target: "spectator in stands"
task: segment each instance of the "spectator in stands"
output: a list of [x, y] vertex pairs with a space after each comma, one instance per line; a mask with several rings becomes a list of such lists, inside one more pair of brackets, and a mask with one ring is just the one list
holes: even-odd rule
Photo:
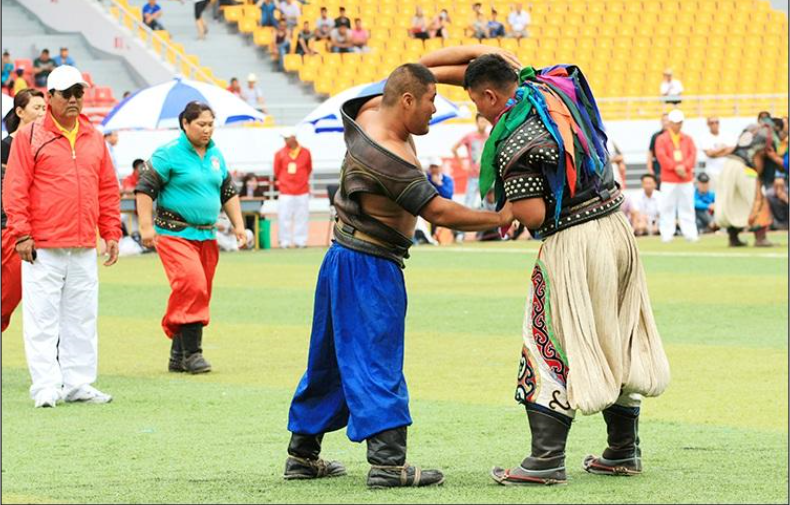
[[239, 81], [236, 77], [232, 77], [230, 80], [229, 87], [228, 85], [227, 91], [228, 91], [240, 97], [241, 97], [242, 92], [241, 87]]
[[657, 235], [659, 232], [659, 214], [661, 194], [657, 187], [657, 182], [655, 176], [649, 173], [642, 175], [641, 180], [642, 189], [634, 195], [632, 200], [631, 223], [636, 236], [651, 235]]
[[39, 57], [35, 59], [33, 63], [34, 67], [34, 79], [36, 87], [45, 87], [48, 76], [56, 67], [54, 61], [51, 57], [48, 49], [43, 49], [41, 52]]
[[321, 7], [320, 12], [320, 17], [316, 21], [315, 39], [318, 41], [323, 40], [329, 40], [332, 29], [336, 27], [335, 20], [328, 17], [328, 11], [326, 7]]
[[697, 182], [694, 197], [694, 203], [697, 229], [700, 234], [714, 232], [717, 228], [714, 220], [715, 202], [715, 194], [710, 187], [710, 177], [704, 172], [697, 175]]
[[442, 9], [438, 15], [434, 17], [429, 28], [429, 33], [432, 38], [441, 38], [445, 39], [448, 38], [448, 32], [447, 28], [451, 21], [448, 11], [446, 9]]
[[330, 48], [332, 53], [348, 53], [353, 52], [354, 47], [351, 38], [350, 30], [343, 24], [340, 25], [332, 30], [330, 40]]
[[208, 28], [203, 19], [202, 20], [202, 15], [205, 10], [208, 6], [211, 0], [193, 0], [194, 2], [193, 10], [197, 32], [198, 36], [197, 35], [198, 40], [204, 40], [208, 32]]
[[117, 131], [110, 131], [106, 132], [103, 132], [104, 139], [106, 147], [107, 147], [116, 177], [120, 184], [119, 169], [118, 171], [119, 166], [117, 162], [115, 154], [114, 149], [117, 144], [119, 139]]
[[673, 78], [673, 73], [672, 69], [668, 68], [663, 72], [663, 79], [660, 88], [660, 92], [662, 99], [667, 103], [676, 105], [681, 103], [680, 95], [683, 93], [683, 86], [680, 80]]
[[156, 0], [150, 0], [143, 6], [142, 11], [143, 21], [146, 26], [153, 30], [163, 30], [165, 29], [159, 20], [160, 20], [163, 14], [162, 7], [158, 4]]
[[247, 78], [247, 88], [242, 91], [240, 96], [252, 107], [262, 112], [266, 113], [265, 103], [263, 93], [257, 83], [257, 77], [255, 73], [250, 73]]
[[289, 39], [291, 38], [294, 30], [297, 27], [299, 19], [301, 16], [301, 9], [298, 3], [294, 0], [284, 0], [280, 5], [280, 10], [282, 14], [281, 19], [285, 19], [288, 32]]
[[707, 124], [709, 131], [704, 137], [701, 143], [701, 148], [706, 156], [705, 165], [705, 172], [710, 179], [710, 183], [715, 187], [715, 183], [722, 169], [725, 162], [725, 157], [733, 152], [735, 147], [725, 140], [720, 132], [720, 122], [719, 118], [714, 116], [707, 119]]
[[346, 15], [346, 11], [345, 7], [340, 6], [339, 9], [339, 16], [334, 20], [335, 28], [339, 28], [341, 26], [345, 25], [349, 29], [351, 29], [351, 21]]
[[351, 40], [353, 47], [356, 52], [367, 52], [369, 49], [367, 45], [370, 35], [369, 31], [363, 27], [361, 18], [355, 18], [354, 23], [354, 28], [351, 32]]
[[409, 29], [409, 34], [411, 37], [423, 40], [430, 38], [427, 21], [422, 8], [420, 5], [415, 7], [415, 13], [412, 19], [411, 26]]
[[454, 181], [451, 176], [443, 172], [441, 162], [439, 159], [434, 159], [429, 163], [428, 176], [429, 182], [435, 187], [441, 197], [452, 200], [454, 192]]
[[[97, 377], [98, 360], [97, 321], [98, 317], [97, 232], [106, 241], [108, 258], [104, 265], [116, 264], [121, 233], [119, 185], [99, 133], [85, 115], [81, 115], [86, 84], [79, 69], [64, 65], [52, 71], [45, 85], [49, 92], [47, 113], [19, 132], [12, 145], [3, 191], [3, 204], [8, 216], [6, 233], [10, 233], [22, 262], [23, 330], [27, 360], [32, 382], [30, 393], [37, 407], [55, 407], [59, 401], [101, 404], [110, 402], [113, 398], [91, 386]], [[72, 167], [76, 176], [63, 176], [64, 167]], [[36, 147], [35, 157], [31, 152], [31, 145]]]
[[309, 22], [305, 20], [302, 30], [298, 33], [295, 51], [296, 54], [303, 55], [313, 55], [318, 53], [313, 48], [313, 42], [315, 39], [315, 32], [310, 29]]
[[477, 12], [471, 25], [467, 28], [467, 32], [473, 37], [479, 39], [483, 39], [488, 38], [488, 23], [485, 18], [484, 14], [481, 12]]
[[13, 94], [15, 95], [21, 91], [28, 88], [29, 84], [24, 77], [24, 67], [19, 67], [15, 69], [16, 76], [13, 82]]
[[272, 43], [272, 52], [277, 58], [279, 62], [278, 65], [281, 71], [285, 71], [284, 66], [284, 57], [291, 52], [291, 39], [286, 20], [281, 18], [278, 23], [275, 33], [275, 37]]
[[660, 190], [661, 180], [661, 167], [655, 153], [655, 144], [658, 137], [667, 130], [669, 122], [668, 121], [668, 114], [664, 113], [661, 117], [661, 129], [653, 134], [650, 139], [649, 148], [647, 155], [647, 161], [646, 168], [648, 173], [654, 176], [658, 187]]
[[8, 51], [4, 51], [2, 55], [2, 81], [0, 84], [3, 87], [12, 88], [13, 82], [12, 74], [14, 74], [14, 64], [11, 60], [10, 54]]
[[139, 181], [139, 171], [142, 167], [144, 163], [144, 160], [138, 158], [133, 161], [132, 168], [132, 173], [123, 179], [121, 187], [121, 194], [124, 196], [134, 196], [134, 191]]
[[476, 117], [476, 130], [467, 134], [463, 137], [453, 146], [452, 151], [454, 158], [459, 161], [462, 160], [458, 154], [458, 149], [464, 147], [466, 151], [466, 157], [467, 181], [464, 205], [470, 208], [478, 208], [480, 165], [481, 158], [484, 146], [488, 138], [488, 128], [490, 124], [479, 112]]
[[61, 47], [59, 55], [54, 58], [54, 62], [56, 67], [60, 66], [65, 65], [75, 66], [76, 64], [73, 58], [69, 54], [69, 49], [66, 47]]
[[495, 9], [491, 9], [491, 18], [488, 22], [487, 25], [488, 36], [491, 38], [498, 38], [505, 37], [505, 29], [504, 24], [497, 20], [498, 13]]
[[260, 26], [265, 26], [276, 27], [277, 21], [275, 14], [277, 7], [274, 2], [274, 0], [257, 0], [256, 5], [261, 11], [261, 15]]
[[511, 12], [508, 17], [508, 22], [510, 29], [508, 36], [515, 38], [525, 38], [529, 36], [528, 29], [531, 22], [531, 18], [529, 13], [523, 9], [523, 5], [519, 3], [511, 7]]
[[279, 191], [278, 206], [278, 229], [280, 248], [287, 248], [293, 245], [299, 248], [306, 247], [308, 236], [310, 186], [309, 182], [313, 167], [311, 155], [309, 150], [299, 145], [294, 131], [286, 130], [282, 135], [287, 145], [275, 154], [273, 170]]
[[676, 229], [676, 217], [682, 234], [688, 241], [698, 241], [694, 210], [694, 170], [696, 163], [697, 150], [692, 138], [681, 132], [684, 120], [684, 114], [678, 109], [674, 109], [668, 114], [669, 128], [656, 139], [655, 152], [661, 166], [662, 182], [662, 193], [659, 226], [662, 242], [672, 242]]

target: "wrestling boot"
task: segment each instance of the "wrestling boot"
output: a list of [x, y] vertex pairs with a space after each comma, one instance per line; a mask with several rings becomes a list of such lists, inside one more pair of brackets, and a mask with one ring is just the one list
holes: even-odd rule
[[630, 408], [617, 405], [613, 405], [602, 412], [607, 425], [607, 440], [608, 446], [600, 457], [589, 455], [584, 459], [583, 466], [587, 472], [596, 474], [626, 476], [637, 475], [642, 472], [641, 453], [639, 446], [638, 426], [639, 408]]
[[727, 231], [729, 239], [729, 247], [740, 247], [747, 246], [747, 243], [740, 240], [739, 236], [738, 236], [741, 231], [741, 228], [732, 227], [728, 227]]
[[178, 373], [187, 371], [184, 365], [184, 355], [181, 334], [174, 334], [171, 340], [171, 346], [169, 363], [168, 367], [168, 371]]
[[206, 361], [202, 354], [202, 341], [203, 325], [200, 323], [190, 323], [181, 326], [180, 332], [184, 355], [183, 363], [186, 372], [193, 374], [211, 372], [211, 367], [210, 363]]
[[338, 461], [325, 461], [319, 457], [323, 435], [305, 435], [292, 433], [288, 448], [288, 457], [286, 461], [284, 476], [285, 480], [300, 480], [342, 476], [346, 474], [346, 468]]
[[420, 487], [441, 485], [444, 481], [444, 476], [440, 470], [423, 470], [406, 462], [407, 436], [407, 427], [402, 427], [383, 431], [367, 439], [367, 458], [371, 466], [367, 479], [368, 488]]
[[754, 232], [755, 238], [756, 239], [754, 245], [756, 247], [772, 247], [775, 245], [767, 239], [767, 227], [762, 227]]
[[502, 485], [554, 485], [567, 483], [565, 464], [565, 450], [568, 434], [571, 426], [572, 418], [558, 413], [532, 407], [527, 407], [527, 416], [531, 434], [531, 454], [523, 460], [520, 466], [512, 469], [494, 468], [491, 473], [491, 477], [498, 483]]

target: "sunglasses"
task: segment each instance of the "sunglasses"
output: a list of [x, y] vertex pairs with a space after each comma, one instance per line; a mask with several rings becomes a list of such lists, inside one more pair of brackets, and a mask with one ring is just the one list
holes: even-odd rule
[[84, 95], [85, 92], [83, 86], [77, 85], [66, 90], [58, 91], [63, 98], [67, 100], [71, 99], [72, 96], [78, 98], [76, 99], [81, 99]]

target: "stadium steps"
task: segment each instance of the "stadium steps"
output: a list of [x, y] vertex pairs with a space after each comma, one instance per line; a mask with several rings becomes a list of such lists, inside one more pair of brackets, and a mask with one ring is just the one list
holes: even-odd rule
[[125, 91], [134, 90], [145, 85], [145, 81], [121, 58], [110, 55], [91, 46], [81, 34], [57, 32], [49, 28], [37, 19], [34, 15], [15, 0], [2, 0], [2, 47], [11, 53], [12, 59], [35, 59], [43, 48], [48, 48], [53, 58], [59, 54], [60, 47], [68, 47], [70, 56], [74, 59], [78, 68], [83, 72], [90, 73], [95, 84], [111, 88], [116, 99], [120, 99]]
[[[248, 74], [252, 72], [257, 75], [258, 85], [263, 93], [267, 109], [277, 125], [294, 125], [322, 101], [304, 87], [298, 80], [276, 70], [266, 51], [258, 48], [246, 37], [242, 37], [224, 23], [213, 18], [213, 6], [209, 6], [203, 14], [203, 18], [209, 30], [206, 40], [198, 40], [194, 17], [193, 2], [183, 3], [159, 0], [164, 12], [160, 20], [174, 42], [183, 44], [186, 52], [198, 56], [200, 65], [210, 68], [216, 77], [229, 81], [231, 77], [237, 77], [244, 88]], [[130, 5], [142, 7], [146, 2], [142, 0], [130, 0]]]

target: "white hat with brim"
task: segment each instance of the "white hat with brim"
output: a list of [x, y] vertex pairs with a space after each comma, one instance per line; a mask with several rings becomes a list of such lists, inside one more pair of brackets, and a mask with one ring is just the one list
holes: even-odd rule
[[49, 75], [47, 79], [47, 90], [51, 90], [64, 91], [78, 84], [84, 87], [89, 87], [89, 85], [84, 79], [81, 72], [75, 67], [67, 65], [63, 65], [54, 69]]
[[287, 139], [291, 137], [297, 137], [295, 129], [290, 127], [285, 127], [287, 128], [283, 128], [280, 132], [280, 135], [285, 139]]
[[673, 109], [675, 110], [670, 111], [667, 117], [668, 120], [673, 123], [680, 123], [684, 121], [684, 115], [682, 111], [678, 109]]

